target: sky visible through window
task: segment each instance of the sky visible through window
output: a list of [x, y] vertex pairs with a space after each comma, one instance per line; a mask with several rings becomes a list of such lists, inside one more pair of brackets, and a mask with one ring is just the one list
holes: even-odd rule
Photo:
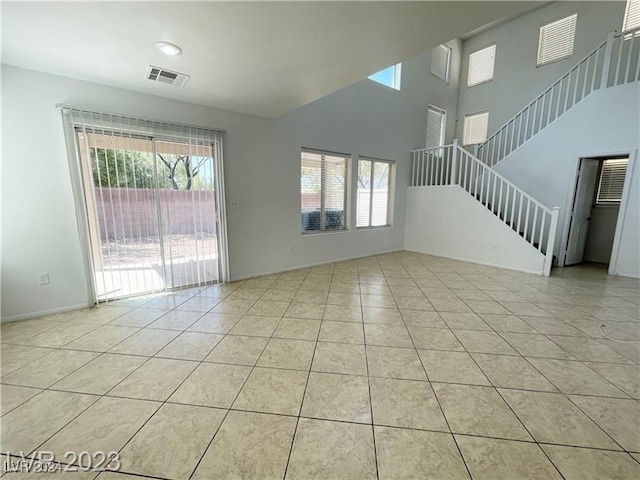
[[386, 86], [399, 90], [399, 82], [399, 75], [396, 74], [396, 70], [397, 66], [393, 65], [372, 75], [368, 77], [369, 79]]

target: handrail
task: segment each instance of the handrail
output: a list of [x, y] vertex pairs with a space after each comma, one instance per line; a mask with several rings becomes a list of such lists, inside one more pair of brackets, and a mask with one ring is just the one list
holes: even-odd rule
[[634, 44], [635, 40], [640, 40], [640, 26], [620, 33], [611, 32], [605, 41], [598, 46], [517, 113], [482, 143], [475, 146], [476, 156], [485, 164], [493, 166], [513, 151], [521, 146], [583, 99], [594, 91], [640, 80], [640, 42]]
[[486, 144], [491, 140], [498, 135], [498, 133], [502, 130], [517, 117], [524, 112], [557, 86], [563, 82], [567, 77], [599, 50], [606, 45], [607, 41], [604, 41], [596, 48], [579, 62], [571, 69], [561, 77], [548, 88], [532, 101], [515, 114], [515, 115], [501, 127], [492, 135], [486, 139], [483, 143], [479, 144], [480, 147]]
[[537, 200], [463, 148], [454, 140], [453, 144], [437, 147], [412, 150], [411, 180], [410, 185], [414, 187], [449, 186], [453, 185], [461, 187], [492, 212], [499, 220], [512, 229], [525, 241], [545, 256], [543, 274], [548, 275], [550, 271], [560, 209], [556, 207], [550, 209]]

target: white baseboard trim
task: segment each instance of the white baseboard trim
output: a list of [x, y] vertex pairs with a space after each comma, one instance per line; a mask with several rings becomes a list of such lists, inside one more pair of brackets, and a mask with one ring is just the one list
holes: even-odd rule
[[354, 260], [367, 257], [392, 253], [402, 252], [402, 249], [393, 249], [391, 250], [386, 250], [378, 252], [355, 256], [347, 257], [343, 257], [330, 261], [325, 261], [317, 262], [279, 269], [253, 274], [246, 276], [232, 277], [231, 282], [242, 281], [264, 276], [288, 272], [301, 269], [331, 264], [332, 263]]
[[67, 306], [46, 310], [13, 315], [0, 318], [0, 323], [7, 323], [15, 321], [30, 319], [62, 313], [78, 310], [91, 307], [91, 304], [77, 304], [75, 305]]
[[409, 252], [422, 254], [429, 255], [436, 257], [444, 258], [452, 260], [461, 261], [479, 265], [519, 272], [537, 275], [544, 276], [544, 272], [542, 270], [538, 271], [505, 266], [504, 265], [487, 262], [483, 262], [460, 257], [441, 255], [425, 252], [420, 251], [413, 249], [409, 247], [405, 247], [405, 251]]

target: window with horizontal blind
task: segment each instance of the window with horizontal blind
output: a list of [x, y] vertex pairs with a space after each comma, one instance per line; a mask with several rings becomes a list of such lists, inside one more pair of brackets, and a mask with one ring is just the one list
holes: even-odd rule
[[381, 160], [361, 158], [358, 162], [357, 208], [356, 228], [387, 226], [391, 224], [390, 211], [391, 205], [394, 162]]
[[431, 63], [431, 73], [445, 82], [448, 83], [449, 79], [450, 64], [452, 48], [446, 44], [442, 44], [432, 50]]
[[482, 143], [486, 140], [487, 136], [489, 113], [488, 111], [481, 112], [467, 115], [466, 114], [464, 122], [464, 134], [463, 141], [464, 145], [470, 145]]
[[577, 13], [540, 27], [537, 60], [537, 67], [570, 57], [573, 52], [574, 41], [577, 18]]
[[347, 229], [347, 203], [349, 180], [350, 156], [340, 154], [307, 150], [302, 150], [301, 155], [301, 229], [303, 234], [343, 230]]
[[446, 113], [445, 111], [436, 107], [429, 105], [427, 115], [426, 141], [425, 146], [427, 148], [434, 148], [444, 144]]
[[596, 204], [618, 204], [621, 202], [628, 161], [627, 157], [622, 159], [612, 159], [604, 160], [602, 164], [596, 200]]
[[623, 32], [635, 29], [640, 27], [640, 0], [627, 0], [626, 8], [622, 28]]
[[496, 46], [495, 44], [470, 54], [469, 59], [468, 86], [470, 87], [493, 80], [496, 51]]
[[401, 65], [400, 63], [389, 67], [374, 74], [369, 76], [368, 79], [397, 90], [401, 90]]

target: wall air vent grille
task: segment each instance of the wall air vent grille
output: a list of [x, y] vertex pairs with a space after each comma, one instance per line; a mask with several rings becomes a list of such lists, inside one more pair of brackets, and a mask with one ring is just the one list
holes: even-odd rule
[[146, 78], [151, 81], [163, 83], [181, 87], [185, 85], [188, 80], [189, 80], [190, 76], [182, 73], [172, 71], [162, 68], [149, 65], [147, 71]]

